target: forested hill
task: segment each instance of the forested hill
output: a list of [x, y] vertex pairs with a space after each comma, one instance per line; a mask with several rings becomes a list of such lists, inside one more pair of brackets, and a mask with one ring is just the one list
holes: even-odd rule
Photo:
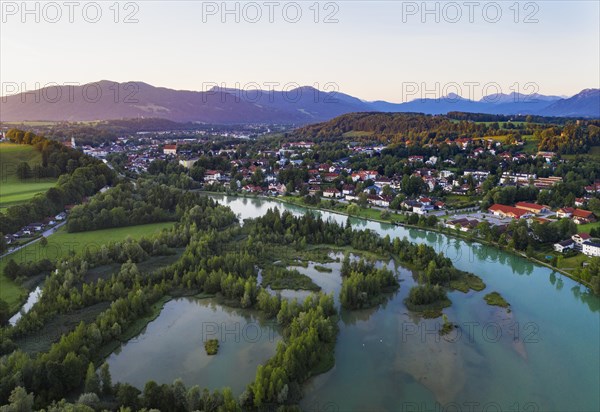
[[506, 136], [519, 140], [522, 136], [538, 134], [545, 130], [553, 136], [566, 128], [558, 125], [566, 122], [571, 124], [584, 136], [588, 136], [588, 129], [593, 130], [595, 137], [600, 122], [593, 120], [583, 121], [579, 120], [576, 125], [573, 120], [551, 118], [519, 116], [509, 120], [505, 116], [481, 115], [481, 119], [476, 115], [456, 112], [449, 115], [431, 115], [411, 113], [391, 113], [366, 112], [345, 114], [328, 121], [307, 126], [297, 129], [289, 135], [293, 139], [312, 140], [316, 142], [346, 140], [347, 142], [392, 143], [405, 143], [415, 145], [435, 144], [460, 138], [481, 138], [491, 136]]
[[391, 113], [367, 112], [365, 113], [352, 113], [340, 116], [326, 122], [311, 125], [298, 129], [294, 133], [294, 137], [310, 139], [321, 139], [345, 137], [351, 137], [355, 138], [368, 137], [373, 140], [386, 141], [396, 136], [405, 137], [427, 131], [443, 130], [455, 134], [461, 133], [465, 127], [472, 128], [467, 122], [454, 122], [446, 117], [411, 113]]

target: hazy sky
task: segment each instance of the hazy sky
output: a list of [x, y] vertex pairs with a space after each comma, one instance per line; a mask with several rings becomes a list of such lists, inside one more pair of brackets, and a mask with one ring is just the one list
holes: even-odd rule
[[222, 2], [178, 1], [149, 1], [127, 2], [77, 2], [27, 2], [28, 14], [20, 1], [2, 1], [2, 20], [0, 24], [0, 94], [28, 89], [34, 89], [37, 85], [92, 82], [103, 79], [118, 81], [140, 80], [155, 85], [178, 89], [201, 90], [218, 83], [228, 87], [269, 88], [272, 83], [279, 89], [300, 84], [344, 92], [369, 100], [382, 99], [397, 102], [455, 92], [477, 98], [484, 94], [515, 91], [572, 96], [583, 88], [600, 88], [600, 1], [591, 1], [477, 2], [427, 2], [425, 11], [422, 2], [380, 1], [291, 2], [227, 2], [228, 15]]

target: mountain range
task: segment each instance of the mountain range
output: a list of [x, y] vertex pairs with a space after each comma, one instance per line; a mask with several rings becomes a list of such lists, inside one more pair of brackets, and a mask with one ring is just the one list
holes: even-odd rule
[[463, 98], [455, 94], [433, 99], [418, 99], [404, 103], [393, 103], [382, 101], [369, 102], [340, 92], [324, 92], [311, 87], [302, 87], [287, 91], [241, 90], [215, 87], [205, 92], [177, 90], [153, 86], [143, 82], [120, 83], [105, 80], [80, 86], [54, 86], [0, 98], [0, 121], [85, 121], [133, 118], [162, 118], [178, 122], [197, 122], [217, 124], [256, 123], [304, 124], [327, 120], [343, 114], [354, 112], [413, 112], [429, 114], [444, 114], [451, 111], [507, 115], [528, 114], [546, 116], [567, 117], [600, 118], [600, 89], [586, 89], [568, 99], [557, 96], [523, 95], [518, 93], [489, 95], [478, 101]]

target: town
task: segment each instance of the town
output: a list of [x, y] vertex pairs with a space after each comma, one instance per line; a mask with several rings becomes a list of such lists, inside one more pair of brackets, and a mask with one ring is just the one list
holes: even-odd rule
[[[82, 147], [85, 153], [106, 160], [106, 153], [127, 153], [123, 168], [124, 172], [153, 173], [153, 162], [176, 165], [188, 180], [185, 186], [190, 189], [275, 197], [296, 197], [315, 204], [325, 200], [347, 205], [353, 204], [402, 215], [436, 216], [443, 227], [466, 233], [480, 230], [482, 224], [492, 228], [499, 237], [513, 220], [525, 220], [530, 228], [533, 223], [542, 224], [568, 219], [578, 226], [578, 235], [554, 242], [554, 251], [562, 253], [580, 252], [589, 257], [600, 256], [599, 231], [596, 225], [600, 190], [600, 180], [585, 185], [580, 197], [568, 196], [563, 204], [554, 203], [554, 207], [533, 202], [519, 201], [511, 204], [494, 203], [486, 206], [483, 195], [493, 187], [518, 189], [528, 187], [538, 192], [547, 193], [563, 182], [563, 177], [551, 174], [567, 161], [554, 152], [540, 151], [529, 153], [522, 152], [523, 141], [506, 145], [494, 139], [475, 139], [463, 138], [450, 142], [459, 156], [475, 165], [495, 159], [498, 170], [491, 171], [456, 166], [456, 157], [409, 155], [401, 161], [404, 172], [409, 171], [411, 175], [380, 173], [382, 167], [372, 170], [355, 169], [352, 165], [358, 159], [376, 159], [386, 152], [386, 145], [365, 145], [352, 141], [346, 146], [345, 157], [321, 163], [314, 160], [315, 143], [311, 141], [289, 141], [276, 146], [257, 149], [251, 157], [241, 158], [239, 144], [228, 139], [209, 141], [213, 148], [206, 150], [207, 143], [192, 139], [163, 141], [153, 138], [134, 139], [120, 138], [108, 148]], [[540, 164], [541, 174], [514, 171], [517, 165]], [[213, 169], [195, 168], [199, 163], [225, 166]], [[166, 172], [164, 166], [158, 173]]]

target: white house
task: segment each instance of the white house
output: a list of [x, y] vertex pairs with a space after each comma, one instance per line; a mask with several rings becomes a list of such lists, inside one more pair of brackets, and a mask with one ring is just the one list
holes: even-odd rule
[[323, 191], [323, 196], [329, 198], [337, 198], [341, 197], [341, 193], [338, 189], [332, 188], [328, 188]]
[[571, 239], [568, 239], [561, 242], [556, 243], [552, 246], [554, 246], [554, 250], [560, 253], [562, 253], [568, 250], [572, 250], [575, 246], [575, 242]]
[[205, 172], [204, 181], [209, 182], [217, 181], [220, 180], [221, 176], [220, 172], [215, 170], [209, 170]]
[[176, 155], [177, 153], [177, 146], [176, 144], [174, 145], [165, 145], [163, 149], [163, 153], [166, 155]]
[[581, 251], [583, 247], [583, 244], [587, 241], [589, 241], [593, 238], [587, 233], [579, 233], [572, 236], [571, 239], [575, 242], [574, 247], [577, 250]]
[[426, 214], [430, 211], [434, 210], [434, 206], [430, 204], [421, 204], [421, 206], [417, 206], [413, 207], [413, 212], [414, 212], [421, 215]]
[[590, 257], [600, 257], [600, 243], [588, 241], [584, 242], [582, 246], [583, 246], [582, 252], [586, 255]]

